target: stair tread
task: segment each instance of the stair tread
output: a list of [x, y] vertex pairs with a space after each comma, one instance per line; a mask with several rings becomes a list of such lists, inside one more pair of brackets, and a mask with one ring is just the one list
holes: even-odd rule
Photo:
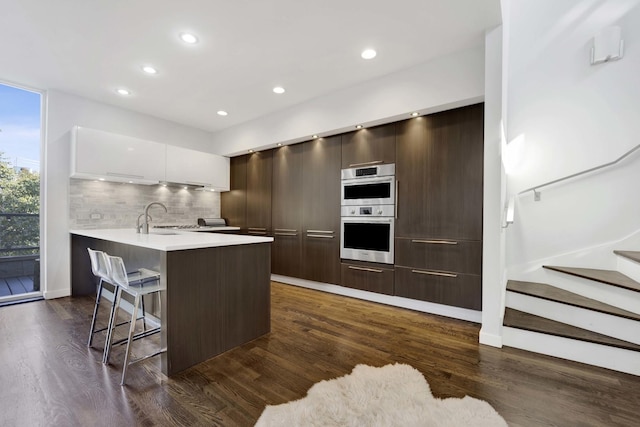
[[573, 267], [551, 266], [544, 265], [543, 268], [561, 272], [583, 278], [596, 281], [618, 287], [634, 291], [640, 292], [640, 284], [631, 278], [617, 271], [611, 270], [594, 269]]
[[621, 340], [597, 333], [534, 315], [516, 310], [508, 308], [505, 311], [504, 322], [504, 326], [542, 333], [599, 344], [635, 351], [640, 351], [640, 345]]
[[629, 251], [615, 250], [613, 253], [632, 260], [640, 263], [640, 251]]
[[509, 280], [507, 284], [507, 291], [515, 292], [520, 294], [527, 295], [573, 306], [587, 309], [603, 313], [640, 321], [640, 314], [633, 313], [605, 303], [576, 294], [547, 284], [521, 281], [515, 281]]

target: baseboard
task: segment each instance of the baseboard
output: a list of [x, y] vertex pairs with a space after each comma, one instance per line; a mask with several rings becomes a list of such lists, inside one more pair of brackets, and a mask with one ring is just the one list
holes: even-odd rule
[[42, 294], [45, 299], [54, 299], [58, 298], [67, 297], [71, 295], [70, 289], [58, 289], [60, 290], [46, 291]]
[[503, 346], [516, 348], [605, 368], [634, 375], [640, 376], [640, 353], [634, 351], [550, 335], [508, 327], [503, 327]]
[[502, 348], [503, 344], [502, 336], [488, 333], [481, 329], [479, 335], [479, 343], [481, 344], [488, 345], [493, 347]]
[[473, 310], [439, 304], [405, 298], [401, 297], [385, 295], [371, 292], [354, 289], [332, 284], [310, 281], [308, 280], [272, 274], [270, 280], [288, 284], [326, 292], [360, 299], [383, 304], [409, 309], [426, 313], [439, 315], [468, 321], [476, 323], [481, 323], [482, 317], [482, 312]]

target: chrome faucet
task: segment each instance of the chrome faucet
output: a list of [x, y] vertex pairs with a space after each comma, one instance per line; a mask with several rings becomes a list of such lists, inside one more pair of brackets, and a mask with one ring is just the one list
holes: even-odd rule
[[[148, 213], [149, 208], [154, 205], [161, 206], [167, 213], [167, 209], [165, 205], [159, 202], [152, 202], [145, 206], [144, 213], [139, 216], [137, 222], [137, 232], [144, 234], [149, 234], [149, 229], [148, 220], [150, 217]], [[140, 226], [139, 221], [141, 216], [144, 216], [144, 222]]]

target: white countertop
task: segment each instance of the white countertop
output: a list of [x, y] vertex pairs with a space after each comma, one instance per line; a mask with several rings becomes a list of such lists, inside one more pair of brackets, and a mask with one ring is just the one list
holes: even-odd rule
[[171, 251], [212, 247], [228, 246], [259, 243], [273, 242], [273, 237], [261, 237], [242, 235], [218, 233], [198, 233], [189, 231], [175, 230], [153, 230], [148, 234], [140, 234], [136, 233], [135, 229], [92, 229], [90, 230], [70, 230], [71, 234], [131, 245], [134, 246], [164, 251]]

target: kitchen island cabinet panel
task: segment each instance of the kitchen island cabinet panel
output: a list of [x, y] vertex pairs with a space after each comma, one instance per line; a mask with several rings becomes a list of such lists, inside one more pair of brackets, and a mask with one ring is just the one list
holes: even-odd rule
[[229, 225], [240, 227], [240, 233], [247, 233], [247, 166], [248, 156], [244, 155], [230, 158], [230, 191], [221, 193], [221, 217], [225, 219]]
[[327, 283], [340, 284], [340, 206], [341, 136], [330, 137], [314, 139], [303, 144], [303, 164], [304, 168], [302, 177], [303, 187], [303, 239], [302, 278]]
[[269, 244], [255, 244], [193, 250], [166, 252], [166, 271], [162, 271], [168, 283], [178, 285], [168, 287], [166, 294], [166, 308], [162, 320], [167, 332], [167, 348], [171, 350], [168, 361], [168, 373], [179, 372], [193, 365], [195, 361], [205, 360], [245, 343], [270, 331], [270, 285], [265, 285], [265, 279], [270, 277], [270, 265]]
[[247, 167], [247, 228], [249, 234], [264, 235], [271, 235], [271, 230], [272, 214], [271, 210], [272, 206], [272, 150], [265, 150], [267, 151], [255, 152], [248, 156]]
[[303, 144], [295, 144], [274, 149], [273, 154], [272, 207], [272, 221], [274, 241], [272, 245], [272, 273], [293, 277], [300, 277], [301, 273], [302, 241], [302, 204]]
[[396, 155], [395, 149], [396, 124], [394, 123], [363, 129], [348, 133], [342, 135], [342, 168], [346, 168], [363, 167], [369, 165], [395, 163]]

